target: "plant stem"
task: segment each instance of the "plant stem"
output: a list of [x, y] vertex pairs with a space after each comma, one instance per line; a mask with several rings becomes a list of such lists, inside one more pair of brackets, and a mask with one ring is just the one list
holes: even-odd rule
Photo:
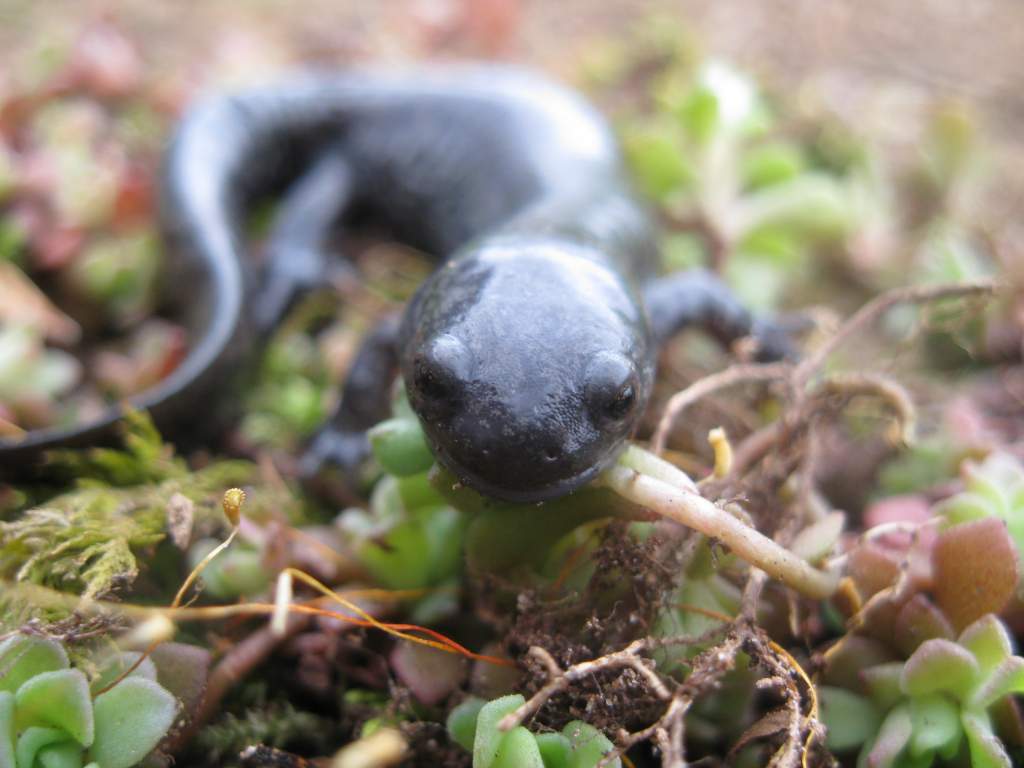
[[[679, 487], [664, 480], [619, 464], [606, 471], [599, 481], [623, 497], [664, 517], [680, 523], [721, 541], [747, 562], [809, 597], [820, 599], [828, 598], [836, 591], [839, 580], [837, 574], [821, 571], [694, 491], [684, 487]], [[631, 457], [635, 462], [636, 452]]]

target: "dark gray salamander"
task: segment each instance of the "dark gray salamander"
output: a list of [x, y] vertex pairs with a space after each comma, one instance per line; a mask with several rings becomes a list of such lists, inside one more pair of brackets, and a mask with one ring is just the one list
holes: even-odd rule
[[[152, 410], [160, 428], [182, 441], [212, 432], [235, 394], [229, 385], [259, 337], [273, 327], [296, 297], [338, 268], [323, 253], [333, 226], [382, 226], [398, 239], [438, 257], [441, 265], [418, 291], [400, 318], [389, 319], [369, 336], [354, 362], [337, 411], [314, 439], [302, 462], [309, 472], [327, 460], [351, 468], [366, 456], [365, 430], [387, 414], [389, 380], [399, 368], [436, 457], [465, 483], [497, 498], [539, 502], [574, 490], [612, 462], [634, 429], [652, 387], [658, 345], [687, 324], [700, 324], [725, 343], [756, 331], [750, 315], [712, 275], [698, 270], [658, 279], [654, 227], [629, 189], [613, 137], [599, 115], [575, 94], [528, 73], [494, 67], [401, 74], [363, 73], [307, 76], [272, 87], [213, 98], [193, 108], [181, 124], [168, 155], [162, 208], [169, 241], [181, 256], [169, 284], [196, 338], [184, 364], [137, 403]], [[268, 263], [259, 281], [245, 258], [244, 220], [256, 203], [283, 194], [270, 240]], [[113, 411], [105, 423], [72, 432], [41, 436], [46, 444], [92, 441], [118, 417]], [[769, 358], [782, 352], [784, 340], [765, 326], [760, 353]], [[9, 457], [21, 446], [0, 445]]]

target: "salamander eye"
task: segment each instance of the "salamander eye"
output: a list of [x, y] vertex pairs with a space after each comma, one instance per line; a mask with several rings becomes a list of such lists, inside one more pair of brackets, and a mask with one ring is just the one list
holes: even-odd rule
[[634, 365], [625, 356], [613, 353], [601, 353], [588, 365], [585, 394], [588, 407], [594, 419], [603, 422], [620, 422], [635, 410], [639, 394], [639, 379]]
[[468, 371], [467, 351], [460, 341], [449, 335], [445, 335], [433, 339], [415, 357], [413, 363], [413, 389], [420, 398], [435, 404], [451, 404], [457, 400], [464, 386]]

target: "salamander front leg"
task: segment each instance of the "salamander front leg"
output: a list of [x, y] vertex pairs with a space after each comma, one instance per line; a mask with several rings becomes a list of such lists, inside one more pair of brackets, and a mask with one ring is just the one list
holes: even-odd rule
[[390, 414], [390, 384], [396, 376], [398, 367], [397, 340], [400, 316], [396, 314], [386, 318], [365, 338], [350, 368], [340, 401], [335, 411], [318, 431], [300, 460], [300, 473], [307, 477], [313, 475], [325, 464], [338, 465], [351, 479], [369, 455], [369, 443], [366, 431]]
[[672, 274], [651, 283], [645, 291], [645, 301], [656, 341], [661, 344], [686, 327], [698, 326], [726, 347], [742, 337], [752, 336], [757, 343], [755, 358], [761, 362], [795, 357], [795, 350], [786, 332], [771, 320], [754, 318], [727, 286], [714, 274], [705, 270], [693, 270]]
[[262, 334], [270, 334], [302, 295], [312, 289], [326, 284], [333, 273], [353, 270], [348, 262], [329, 258], [326, 249], [331, 232], [351, 200], [352, 192], [351, 170], [340, 150], [331, 148], [324, 152], [307, 172], [296, 181], [282, 199], [267, 243], [267, 261], [254, 310], [257, 327]]

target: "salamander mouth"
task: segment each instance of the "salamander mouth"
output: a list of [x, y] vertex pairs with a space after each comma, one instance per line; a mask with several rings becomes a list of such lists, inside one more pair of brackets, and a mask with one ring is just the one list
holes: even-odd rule
[[485, 496], [507, 502], [528, 504], [548, 501], [568, 495], [585, 486], [593, 480], [615, 460], [616, 454], [611, 455], [604, 460], [566, 478], [559, 478], [533, 487], [519, 488], [511, 488], [469, 471], [440, 446], [432, 445], [433, 450], [438, 461], [458, 478], [460, 482]]

